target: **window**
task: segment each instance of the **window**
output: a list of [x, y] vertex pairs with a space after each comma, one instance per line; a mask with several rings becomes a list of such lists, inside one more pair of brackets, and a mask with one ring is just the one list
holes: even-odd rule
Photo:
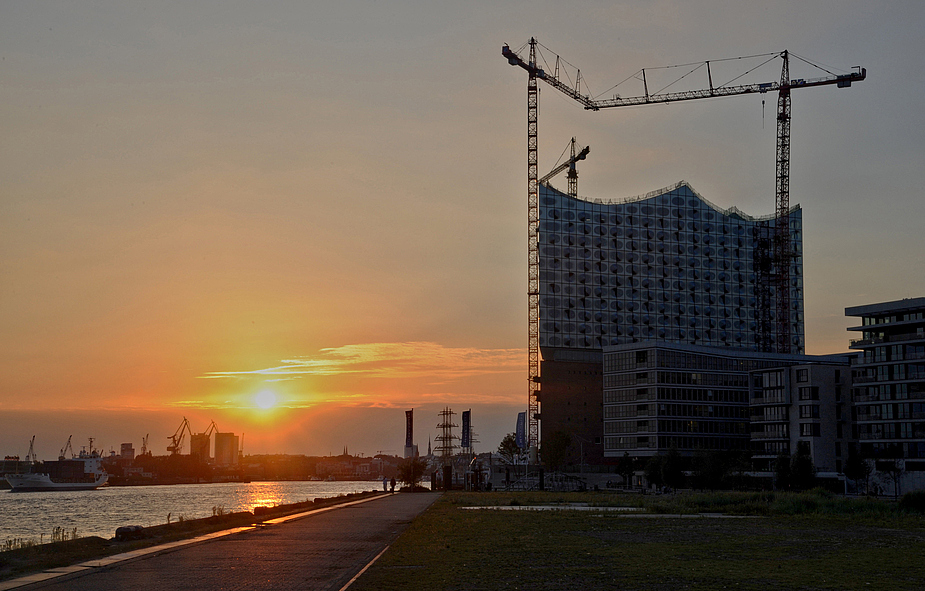
[[799, 387], [799, 400], [819, 400], [819, 389], [815, 385], [810, 387]]
[[796, 374], [796, 378], [797, 382], [808, 382], [808, 369], [797, 369]]
[[800, 423], [800, 436], [805, 437], [820, 437], [820, 425], [817, 423]]
[[819, 405], [800, 405], [800, 418], [819, 418]]
[[782, 372], [777, 371], [773, 372], [768, 372], [763, 374], [764, 388], [769, 388], [778, 387], [782, 385]]

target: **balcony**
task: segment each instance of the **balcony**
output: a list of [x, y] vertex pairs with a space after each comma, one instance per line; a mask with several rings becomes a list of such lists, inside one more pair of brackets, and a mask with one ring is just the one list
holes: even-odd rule
[[757, 441], [769, 441], [773, 440], [784, 441], [789, 441], [789, 436], [784, 436], [777, 434], [769, 434], [758, 432], [751, 434], [751, 439]]
[[876, 337], [865, 339], [849, 340], [849, 348], [862, 348], [868, 346], [889, 343], [901, 342], [917, 340], [925, 340], [925, 333], [917, 333], [894, 334], [881, 337]]

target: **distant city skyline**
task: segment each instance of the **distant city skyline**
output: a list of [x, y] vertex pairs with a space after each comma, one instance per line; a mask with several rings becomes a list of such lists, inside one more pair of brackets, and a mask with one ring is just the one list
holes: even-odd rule
[[[244, 434], [245, 453], [373, 453], [403, 445], [404, 410], [415, 408], [417, 443], [423, 448], [442, 407], [472, 410], [481, 450], [495, 449], [526, 405], [526, 74], [501, 59], [502, 43], [516, 49], [533, 36], [577, 66], [596, 94], [643, 68], [787, 50], [840, 72], [863, 65], [869, 79], [848, 90], [829, 88], [793, 95], [791, 202], [803, 207], [806, 353], [823, 354], [848, 351], [846, 307], [924, 295], [925, 206], [918, 183], [923, 154], [925, 80], [917, 75], [925, 10], [921, 2], [793, 1], [751, 6], [721, 2], [491, 3], [439, 6], [410, 1], [316, 5], [276, 0], [258, 5], [207, 1], [155, 9], [142, 2], [5, 4], [0, 8], [0, 209], [0, 453], [24, 455], [33, 433], [42, 458], [55, 456], [70, 434], [77, 443], [92, 435], [105, 451], [129, 440], [138, 448], [146, 432], [162, 447], [185, 415], [202, 430], [214, 419], [223, 430]], [[579, 195], [591, 199], [622, 199], [685, 181], [715, 205], [763, 216], [774, 204], [774, 101], [755, 96], [590, 113], [546, 87], [540, 95], [539, 174], [552, 169], [571, 136], [593, 150], [580, 169]]]

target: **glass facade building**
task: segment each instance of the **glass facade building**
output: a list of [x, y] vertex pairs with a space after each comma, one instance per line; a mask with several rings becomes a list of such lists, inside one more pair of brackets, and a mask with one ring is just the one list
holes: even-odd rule
[[[760, 340], [773, 338], [775, 315], [771, 254], [776, 217], [751, 217], [734, 208], [723, 210], [706, 201], [683, 182], [671, 188], [619, 202], [591, 201], [573, 198], [549, 186], [540, 184], [540, 349], [554, 348], [602, 350], [606, 346], [653, 340], [753, 350], [777, 351], [775, 344]], [[804, 353], [803, 305], [802, 210], [796, 205], [789, 215], [792, 244], [790, 333], [793, 354]]]
[[626, 453], [633, 457], [647, 457], [674, 448], [686, 455], [702, 450], [748, 450], [750, 446], [749, 380], [750, 372], [770, 368], [785, 367], [808, 359], [804, 356], [752, 352], [730, 347], [707, 347], [663, 342], [635, 343], [604, 348], [603, 361], [603, 416], [605, 457], [619, 457]]

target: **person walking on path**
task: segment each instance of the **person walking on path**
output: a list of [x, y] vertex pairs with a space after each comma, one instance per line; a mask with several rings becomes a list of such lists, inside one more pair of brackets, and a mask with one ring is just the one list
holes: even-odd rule
[[393, 477], [390, 482], [391, 488], [391, 492], [394, 493], [396, 482], [395, 478]]

